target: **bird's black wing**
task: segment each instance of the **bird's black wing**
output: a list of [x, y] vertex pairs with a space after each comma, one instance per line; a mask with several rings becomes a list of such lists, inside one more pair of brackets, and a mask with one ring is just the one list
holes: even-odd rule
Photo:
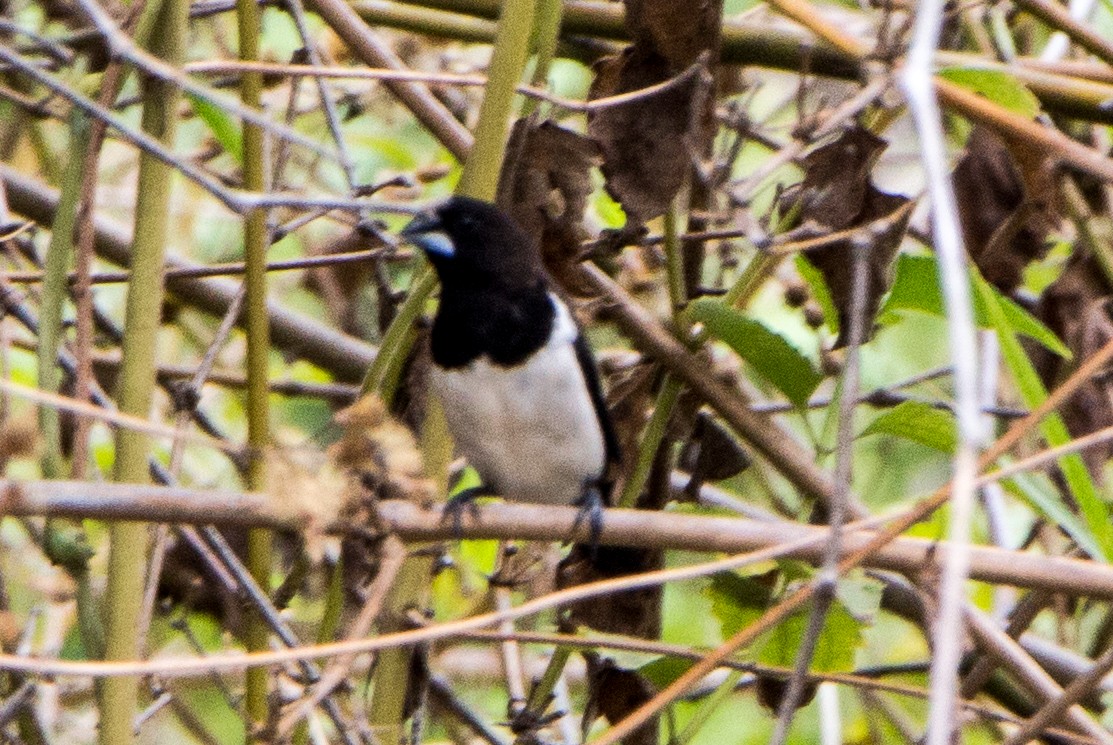
[[620, 449], [612, 421], [606, 406], [599, 375], [593, 355], [583, 334], [579, 333], [574, 343], [575, 352], [592, 401], [604, 440], [606, 461], [609, 466], [620, 462], [621, 456]]

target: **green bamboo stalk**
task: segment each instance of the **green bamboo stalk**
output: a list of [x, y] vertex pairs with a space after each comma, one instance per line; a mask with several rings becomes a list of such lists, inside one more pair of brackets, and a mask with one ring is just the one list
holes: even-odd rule
[[530, 50], [536, 0], [506, 0], [498, 24], [495, 46], [488, 72], [488, 83], [475, 132], [475, 143], [467, 158], [457, 190], [461, 195], [490, 200], [495, 196], [504, 155], [506, 138], [516, 88], [521, 81]]
[[627, 481], [617, 506], [621, 508], [634, 508], [641, 493], [649, 479], [654, 458], [667, 431], [667, 427], [683, 386], [679, 378], [671, 374], [666, 374], [657, 397], [651, 417], [644, 430], [633, 471]]
[[[155, 354], [163, 294], [162, 272], [168, 231], [170, 187], [174, 169], [144, 153], [140, 158], [133, 255], [126, 307], [125, 333], [117, 399], [121, 413], [144, 418], [148, 416], [155, 382]], [[104, 656], [107, 660], [134, 659], [139, 653], [139, 614], [144, 589], [148, 536], [146, 524], [121, 521], [111, 526], [106, 605], [106, 636]], [[139, 677], [126, 676], [106, 679], [101, 688], [99, 742], [103, 745], [127, 745], [135, 740], [134, 719], [137, 704]], [[143, 82], [144, 105], [141, 125], [144, 132], [172, 148], [180, 92], [172, 85], [149, 78]], [[159, 12], [159, 34], [153, 35], [150, 52], [175, 66], [183, 62], [188, 12], [188, 0], [165, 0]], [[142, 483], [148, 482], [148, 436], [123, 427], [117, 432], [114, 477], [116, 481]]]
[[[247, 478], [249, 489], [264, 492], [268, 489], [265, 452], [269, 442], [268, 372], [270, 344], [267, 308], [266, 254], [269, 243], [265, 210], [255, 209], [245, 216], [244, 226], [246, 299], [245, 304], [247, 347], [247, 419], [250, 456]], [[263, 130], [245, 121], [243, 125], [244, 188], [253, 192], [265, 191]], [[261, 667], [248, 670], [246, 677], [246, 710], [253, 726], [252, 740], [267, 722], [269, 712], [269, 670]], [[265, 590], [269, 589], [273, 549], [273, 532], [266, 529], [251, 529], [248, 534], [247, 566], [256, 582]], [[237, 0], [236, 9], [239, 38], [239, 59], [246, 61], [258, 61], [260, 22], [258, 4], [252, 0]], [[249, 650], [259, 651], [267, 649], [269, 634], [267, 623], [254, 611], [248, 617], [246, 643]], [[246, 73], [241, 79], [241, 100], [247, 107], [261, 108], [262, 75]]]
[[[537, 0], [533, 32], [535, 52], [535, 65], [532, 77], [532, 85], [539, 88], [547, 86], [548, 76], [552, 61], [557, 55], [562, 20], [563, 0]], [[527, 115], [531, 112], [536, 101], [527, 101], [523, 114]]]
[[[515, 90], [522, 77], [529, 51], [536, 0], [516, 0], [506, 2], [506, 12], [497, 25], [495, 48], [489, 68], [488, 82], [475, 133], [475, 143], [468, 155], [456, 190], [458, 194], [489, 200], [495, 199]], [[392, 377], [389, 371], [398, 370], [408, 351], [407, 339], [412, 339], [410, 329], [437, 285], [431, 267], [423, 262], [415, 273], [409, 293], [384, 337], [379, 353], [364, 379], [363, 390], [384, 393], [383, 387]]]
[[[387, 649], [379, 654], [372, 683], [372, 698], [369, 717], [375, 736], [383, 743], [404, 742], [405, 696], [409, 686], [409, 676], [413, 651], [408, 648]], [[412, 608], [420, 605], [427, 591], [436, 558], [427, 554], [406, 556], [383, 605], [383, 620], [379, 629], [382, 634], [401, 630], [405, 613]], [[434, 398], [429, 401], [421, 443], [426, 475], [433, 479], [441, 493], [447, 492], [447, 474], [452, 455], [451, 440], [439, 401]]]

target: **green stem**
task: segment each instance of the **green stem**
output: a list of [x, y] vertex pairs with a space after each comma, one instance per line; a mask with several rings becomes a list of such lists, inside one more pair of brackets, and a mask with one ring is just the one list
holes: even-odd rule
[[568, 647], [558, 646], [554, 650], [541, 677], [530, 692], [527, 704], [527, 710], [541, 716], [546, 710], [552, 697], [552, 693], [566, 665], [572, 654], [572, 648]]
[[[143, 152], [140, 159], [134, 242], [125, 316], [125, 330], [117, 398], [121, 413], [145, 419], [149, 414], [156, 373], [155, 356], [163, 296], [163, 267], [168, 231], [170, 187], [174, 169]], [[139, 619], [145, 582], [148, 534], [145, 523], [119, 522], [111, 525], [106, 606], [106, 637], [104, 654], [105, 660], [129, 660], [138, 657]], [[124, 676], [105, 679], [101, 689], [100, 745], [127, 745], [134, 741], [134, 718], [137, 704], [139, 677]], [[143, 80], [142, 130], [172, 149], [180, 93], [174, 85], [154, 79]], [[151, 52], [171, 65], [180, 65], [184, 59], [188, 0], [166, 0], [159, 10], [159, 33], [152, 37]], [[116, 438], [115, 481], [145, 484], [148, 480], [148, 436], [131, 429], [119, 429]]]
[[696, 711], [686, 723], [681, 732], [671, 739], [670, 745], [686, 745], [697, 735], [702, 727], [727, 699], [735, 693], [735, 688], [738, 682], [742, 677], [742, 673], [736, 670], [731, 672], [728, 676], [710, 696], [700, 702]]
[[492, 200], [496, 194], [505, 148], [505, 142], [516, 89], [522, 78], [529, 53], [536, 0], [506, 0], [498, 23], [495, 46], [488, 72], [488, 83], [475, 131], [475, 142], [468, 156], [456, 193], [480, 199]]
[[664, 216], [664, 246], [669, 294], [674, 317], [681, 313], [687, 303], [682, 248], [679, 236], [683, 232], [678, 207], [681, 197], [677, 197]]
[[[534, 44], [536, 55], [536, 60], [530, 84], [537, 88], [546, 88], [548, 84], [548, 76], [552, 61], [556, 56], [558, 48], [563, 5], [563, 0], [537, 0], [537, 5], [534, 22]], [[524, 103], [523, 114], [527, 116], [535, 111], [541, 102], [535, 99], [529, 99]]]
[[636, 503], [650, 476], [655, 455], [667, 431], [667, 426], [683, 386], [679, 378], [671, 374], [666, 374], [656, 400], [652, 415], [644, 430], [634, 469], [625, 486], [617, 506], [623, 508], [633, 508]]
[[[404, 707], [413, 651], [407, 648], [393, 648], [379, 652], [372, 684], [372, 698], [369, 719], [379, 742], [388, 743], [403, 742]], [[404, 559], [384, 604], [383, 620], [378, 629], [382, 634], [400, 630], [404, 627], [404, 614], [410, 609], [420, 605], [427, 591], [435, 560], [434, 556], [416, 554]], [[439, 492], [446, 493], [448, 467], [452, 454], [451, 442], [443, 412], [437, 399], [433, 398], [429, 402], [421, 443], [426, 475], [435, 481]]]
[[399, 307], [394, 319], [384, 335], [379, 351], [364, 378], [361, 389], [362, 394], [376, 392], [388, 404], [393, 400], [398, 378], [413, 340], [413, 325], [423, 311], [426, 303], [437, 285], [436, 276], [427, 263], [422, 262], [416, 272], [406, 299]]
[[[70, 160], [66, 167], [58, 207], [51, 228], [51, 240], [46, 253], [39, 325], [38, 362], [38, 384], [40, 389], [56, 394], [60, 388], [63, 374], [56, 359], [61, 346], [63, 310], [68, 288], [68, 274], [74, 257], [77, 213], [83, 177], [83, 161], [90, 142], [90, 122], [82, 113], [75, 112], [71, 115]], [[44, 528], [42, 548], [52, 563], [63, 568], [77, 583], [78, 620], [83, 642], [89, 655], [101, 655], [104, 650], [104, 630], [97, 610], [97, 599], [89, 588], [88, 562], [92, 553], [80, 524], [65, 519], [48, 519]], [[62, 475], [64, 457], [62, 452], [60, 418], [56, 409], [44, 405], [39, 411], [40, 431], [44, 445], [41, 470], [45, 478], [57, 478]]]
[[[89, 120], [81, 113], [75, 110], [70, 117], [70, 158], [65, 170], [58, 205], [51, 228], [51, 238], [45, 257], [39, 325], [37, 357], [39, 389], [56, 394], [60, 389], [63, 375], [56, 359], [61, 345], [63, 310], [67, 296], [68, 274], [73, 261], [76, 214], [82, 183], [82, 164], [89, 141], [90, 127]], [[62, 473], [63, 462], [59, 414], [57, 409], [44, 405], [39, 408], [39, 425], [44, 448], [42, 463], [43, 476], [48, 479], [59, 478]]]
[[[325, 607], [318, 628], [316, 643], [322, 644], [334, 641], [341, 622], [345, 589], [344, 564], [342, 555], [338, 555], [332, 569], [326, 594]], [[291, 737], [291, 745], [305, 745], [309, 738], [308, 722], [304, 720], [298, 725]]]
[[[244, 221], [245, 283], [246, 288], [245, 323], [247, 342], [247, 417], [250, 458], [247, 477], [249, 489], [267, 491], [266, 450], [269, 444], [269, 398], [268, 375], [270, 343], [267, 297], [266, 253], [269, 243], [265, 210], [257, 209], [247, 214]], [[263, 130], [255, 124], [243, 123], [244, 189], [259, 193], [265, 190]], [[247, 565], [254, 579], [264, 591], [269, 591], [274, 534], [268, 529], [251, 529], [248, 534]], [[260, 22], [258, 4], [252, 0], [237, 0], [236, 7], [239, 42], [239, 58], [244, 61], [258, 61]], [[269, 713], [268, 669], [260, 667], [248, 670], [246, 677], [246, 709], [256, 732], [267, 722]], [[257, 613], [250, 613], [245, 640], [250, 651], [267, 650], [269, 635], [267, 624]], [[261, 109], [262, 75], [246, 73], [241, 80], [241, 101], [248, 107]]]

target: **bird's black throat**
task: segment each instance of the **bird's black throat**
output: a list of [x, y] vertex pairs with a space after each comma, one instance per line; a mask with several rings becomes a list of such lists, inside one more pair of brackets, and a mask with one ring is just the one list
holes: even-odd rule
[[472, 287], [463, 292], [454, 289], [450, 280], [443, 283], [440, 304], [432, 327], [431, 348], [433, 361], [442, 368], [450, 369], [463, 367], [479, 357], [486, 356], [496, 365], [508, 367], [520, 364], [547, 343], [555, 322], [556, 311], [543, 280], [510, 290], [505, 287], [478, 288]]

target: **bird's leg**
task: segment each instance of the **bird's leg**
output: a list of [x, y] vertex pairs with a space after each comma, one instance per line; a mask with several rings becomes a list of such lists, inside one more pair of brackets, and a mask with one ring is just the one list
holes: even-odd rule
[[484, 483], [461, 491], [447, 501], [442, 514], [441, 523], [451, 519], [453, 526], [454, 538], [459, 541], [462, 537], [462, 519], [464, 510], [468, 510], [474, 519], [478, 519], [479, 511], [475, 501], [478, 497], [492, 494], [491, 488]]
[[589, 527], [589, 542], [592, 558], [596, 556], [603, 525], [603, 516], [604, 500], [598, 482], [593, 479], [585, 482], [582, 496], [574, 503], [579, 509], [573, 525], [573, 533], [577, 530], [582, 522], [586, 519]]

